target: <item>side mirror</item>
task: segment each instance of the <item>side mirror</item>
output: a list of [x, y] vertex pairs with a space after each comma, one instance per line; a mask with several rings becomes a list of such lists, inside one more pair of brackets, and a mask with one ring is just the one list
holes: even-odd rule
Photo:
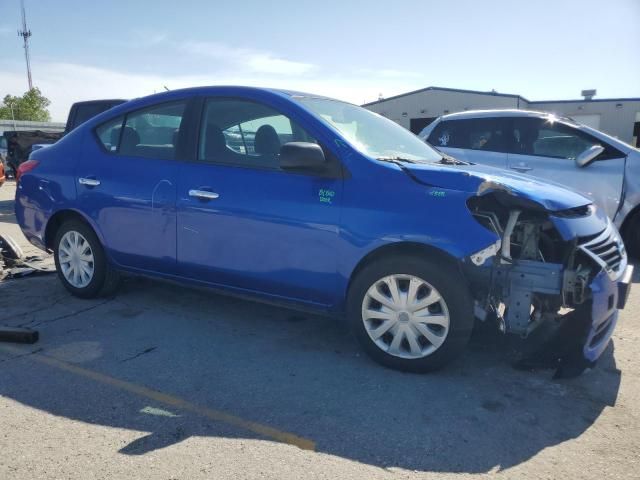
[[575, 158], [575, 162], [578, 167], [582, 168], [587, 166], [595, 160], [605, 149], [600, 145], [594, 145], [584, 151]]
[[322, 149], [318, 144], [307, 142], [290, 142], [283, 145], [280, 150], [280, 168], [285, 169], [314, 170], [322, 169], [327, 163]]

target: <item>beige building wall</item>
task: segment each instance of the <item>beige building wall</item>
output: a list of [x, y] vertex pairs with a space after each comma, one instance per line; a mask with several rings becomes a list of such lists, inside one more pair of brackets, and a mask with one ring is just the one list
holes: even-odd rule
[[[599, 124], [596, 128], [602, 131], [629, 143], [633, 141], [636, 118], [640, 111], [640, 100], [602, 100], [566, 102], [529, 102], [529, 109], [555, 113], [559, 115], [572, 117], [579, 121], [581, 116], [599, 116]], [[592, 126], [587, 120], [586, 125]]]
[[491, 92], [479, 92], [432, 87], [366, 104], [362, 106], [392, 120], [410, 130], [414, 119], [414, 127], [444, 114], [476, 109], [502, 109], [515, 108], [551, 112], [563, 116], [569, 116], [631, 144], [636, 144], [637, 139], [634, 135], [634, 127], [637, 134], [640, 127], [636, 123], [640, 117], [640, 99], [608, 99], [531, 102], [518, 95], [502, 94]]

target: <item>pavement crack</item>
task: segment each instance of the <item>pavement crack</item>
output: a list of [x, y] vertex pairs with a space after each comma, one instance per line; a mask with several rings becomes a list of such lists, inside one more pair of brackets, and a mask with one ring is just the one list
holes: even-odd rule
[[130, 357], [121, 360], [121, 364], [122, 363], [133, 360], [141, 356], [149, 353], [157, 349], [156, 345], [155, 347], [150, 347]]
[[[19, 318], [50, 309], [54, 306], [58, 304], [63, 300], [70, 297], [67, 295], [63, 295], [56, 299], [52, 302], [43, 307], [41, 307], [31, 310], [17, 314], [12, 318]], [[8, 319], [2, 318], [0, 321], [5, 321]]]
[[0, 363], [4, 363], [10, 361], [24, 357], [36, 354], [41, 352], [45, 349], [41, 348], [32, 351], [17, 355], [1, 360], [0, 359]]
[[99, 303], [83, 309], [77, 310], [73, 312], [37, 322], [32, 321], [26, 322], [16, 326], [20, 327], [33, 328], [46, 324], [73, 317], [89, 311], [93, 310], [113, 301], [115, 298], [110, 298]]

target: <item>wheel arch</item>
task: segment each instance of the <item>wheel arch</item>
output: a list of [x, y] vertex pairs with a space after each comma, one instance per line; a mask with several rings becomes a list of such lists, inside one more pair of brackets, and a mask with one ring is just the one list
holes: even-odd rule
[[98, 230], [91, 220], [79, 211], [72, 209], [64, 209], [56, 212], [50, 217], [45, 228], [44, 237], [44, 243], [47, 249], [53, 251], [53, 245], [56, 234], [61, 225], [70, 220], [77, 220], [89, 226], [95, 233], [102, 244], [104, 245], [103, 239]]
[[356, 265], [350, 274], [343, 300], [345, 306], [349, 295], [350, 290], [354, 280], [364, 268], [378, 260], [392, 256], [409, 256], [413, 255], [431, 259], [440, 262], [444, 262], [462, 273], [459, 261], [452, 255], [444, 250], [434, 246], [417, 242], [403, 241], [383, 245], [376, 248], [366, 254]]

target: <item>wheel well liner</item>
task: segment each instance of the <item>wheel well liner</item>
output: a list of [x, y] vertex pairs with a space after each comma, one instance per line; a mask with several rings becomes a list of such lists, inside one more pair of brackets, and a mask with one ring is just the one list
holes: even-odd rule
[[620, 227], [620, 232], [623, 236], [627, 234], [627, 230], [631, 227], [634, 221], [640, 214], [640, 204], [634, 207], [625, 217]]

